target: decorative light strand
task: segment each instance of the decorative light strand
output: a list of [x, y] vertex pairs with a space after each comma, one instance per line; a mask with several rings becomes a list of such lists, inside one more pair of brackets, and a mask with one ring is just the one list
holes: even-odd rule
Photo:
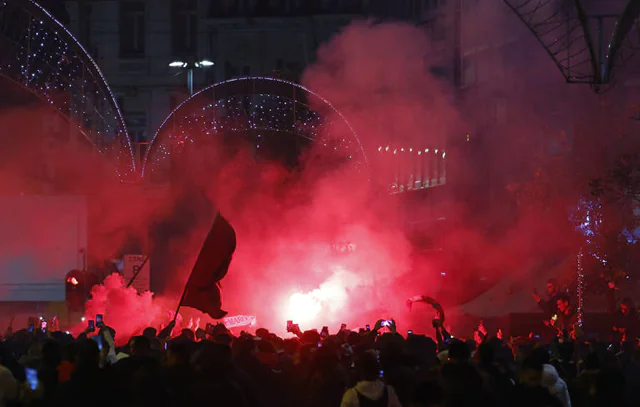
[[13, 49], [15, 53], [11, 57], [0, 61], [0, 74], [18, 83], [53, 107], [77, 126], [86, 138], [101, 154], [114, 156], [118, 163], [115, 169], [116, 175], [122, 179], [136, 171], [136, 163], [133, 149], [122, 114], [114, 96], [98, 66], [85, 49], [69, 31], [46, 10], [33, 0], [1, 0], [0, 5], [0, 20], [2, 29], [0, 33]]
[[583, 258], [584, 256], [582, 247], [580, 249], [577, 256], [577, 290], [576, 288], [577, 296], [577, 311], [578, 324], [581, 328], [583, 324], [584, 302], [585, 276], [583, 266]]
[[[366, 167], [367, 163], [363, 148], [352, 127], [340, 112], [325, 99], [298, 84], [275, 78], [255, 77], [247, 77], [224, 81], [201, 90], [182, 103], [167, 117], [151, 140], [144, 160], [142, 174], [157, 171], [172, 154], [178, 153], [187, 145], [195, 142], [197, 138], [204, 136], [214, 136], [226, 133], [237, 133], [255, 143], [256, 150], [260, 148], [267, 140], [269, 134], [289, 134], [310, 142], [318, 143], [336, 153], [353, 162], [356, 167]], [[329, 115], [322, 114], [309, 106], [310, 102], [319, 102], [318, 107]], [[283, 91], [277, 92], [273, 84], [286, 85]], [[263, 89], [252, 92], [246, 89]]]

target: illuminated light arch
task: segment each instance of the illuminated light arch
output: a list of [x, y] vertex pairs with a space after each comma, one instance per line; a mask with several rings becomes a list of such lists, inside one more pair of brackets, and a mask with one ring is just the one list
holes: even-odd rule
[[14, 82], [43, 101], [76, 126], [89, 143], [101, 154], [116, 160], [116, 175], [122, 180], [136, 173], [135, 156], [122, 114], [115, 98], [100, 69], [87, 51], [69, 31], [46, 10], [33, 0], [0, 0], [0, 75]]
[[[199, 135], [215, 136], [232, 133], [238, 134], [252, 142], [259, 148], [265, 134], [282, 135], [286, 134], [315, 143], [319, 142], [343, 154], [357, 170], [365, 170], [368, 165], [364, 150], [353, 128], [343, 115], [326, 99], [314, 92], [298, 84], [281, 79], [265, 77], [243, 77], [217, 83], [199, 91], [175, 108], [163, 122], [151, 140], [142, 165], [142, 176], [145, 177], [170, 162], [169, 157], [174, 153], [179, 153], [181, 146], [194, 142]], [[191, 126], [197, 122], [198, 131], [190, 132], [187, 126]]]

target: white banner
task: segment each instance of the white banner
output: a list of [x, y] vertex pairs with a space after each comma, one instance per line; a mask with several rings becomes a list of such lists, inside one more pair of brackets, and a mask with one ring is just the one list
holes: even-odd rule
[[226, 328], [232, 328], [248, 326], [255, 326], [257, 323], [257, 318], [254, 316], [234, 316], [232, 317], [228, 317], [223, 319], [222, 321]]
[[128, 284], [144, 263], [144, 265], [132, 285], [140, 294], [150, 290], [150, 261], [145, 261], [148, 256], [140, 255], [125, 255], [123, 259], [123, 271], [124, 283]]

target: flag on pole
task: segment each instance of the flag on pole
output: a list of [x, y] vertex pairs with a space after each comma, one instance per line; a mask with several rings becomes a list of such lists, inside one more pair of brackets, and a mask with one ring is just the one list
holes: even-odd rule
[[222, 310], [222, 298], [220, 282], [226, 275], [236, 248], [236, 234], [232, 226], [218, 213], [196, 261], [184, 291], [180, 305], [197, 309], [208, 314], [215, 319], [223, 319], [228, 313]]

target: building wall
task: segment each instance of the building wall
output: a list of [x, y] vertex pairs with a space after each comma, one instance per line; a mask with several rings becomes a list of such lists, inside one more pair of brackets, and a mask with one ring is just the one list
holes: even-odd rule
[[192, 58], [209, 59], [216, 64], [209, 70], [195, 71], [195, 89], [218, 81], [246, 75], [280, 76], [296, 81], [304, 69], [313, 59], [318, 46], [359, 15], [390, 18], [409, 18], [423, 7], [438, 0], [394, 0], [393, 5], [384, 0], [188, 0], [71, 0], [66, 2], [70, 18], [69, 28], [94, 57], [118, 97], [134, 141], [147, 142], [170, 111], [187, 97], [186, 74], [169, 68], [170, 61]]

